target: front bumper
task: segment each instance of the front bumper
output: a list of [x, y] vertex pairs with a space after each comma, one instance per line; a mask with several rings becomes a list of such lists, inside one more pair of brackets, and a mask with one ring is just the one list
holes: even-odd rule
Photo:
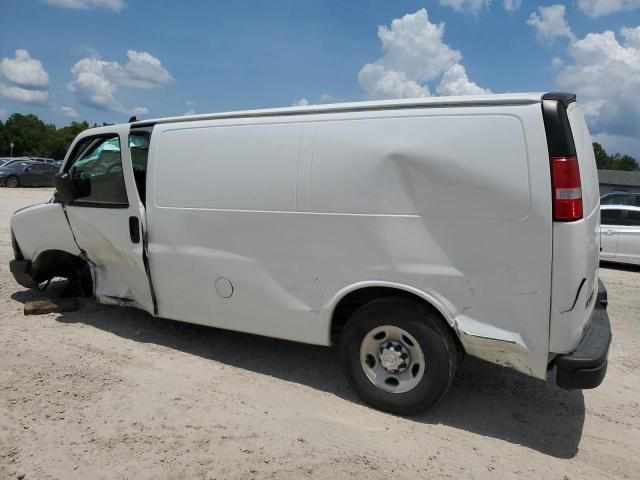
[[607, 371], [607, 358], [612, 335], [607, 309], [607, 293], [604, 286], [600, 281], [596, 304], [588, 324], [587, 329], [580, 343], [574, 352], [556, 357], [555, 362], [557, 369], [556, 382], [559, 387], [567, 389], [584, 389], [595, 388], [601, 384]]
[[26, 288], [35, 288], [39, 285], [35, 280], [32, 274], [31, 267], [31, 261], [27, 260], [22, 260], [16, 259], [10, 261], [10, 270], [14, 277], [17, 282], [22, 286]]

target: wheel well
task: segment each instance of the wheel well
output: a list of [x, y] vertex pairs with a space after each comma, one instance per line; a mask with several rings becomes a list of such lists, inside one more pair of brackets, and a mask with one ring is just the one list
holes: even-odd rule
[[436, 308], [429, 302], [419, 296], [405, 290], [391, 287], [367, 287], [350, 292], [341, 299], [334, 309], [331, 324], [331, 343], [335, 344], [352, 314], [363, 305], [379, 298], [388, 297], [399, 297], [410, 298], [422, 303], [435, 311], [442, 319], [443, 325], [450, 330], [460, 350], [463, 351], [458, 336], [450, 325]]
[[31, 264], [31, 272], [36, 283], [41, 283], [55, 277], [59, 277], [80, 281], [84, 291], [92, 291], [92, 279], [88, 263], [82, 258], [62, 250], [46, 250], [38, 255]]

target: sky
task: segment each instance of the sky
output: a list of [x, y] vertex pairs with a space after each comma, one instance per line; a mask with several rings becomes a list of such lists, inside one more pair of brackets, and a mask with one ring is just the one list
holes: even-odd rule
[[196, 113], [374, 99], [515, 92], [568, 91], [577, 93], [593, 137], [612, 152], [630, 153], [640, 160], [640, 0], [572, 0], [563, 2], [527, 0], [242, 0], [228, 1], [194, 0], [179, 2], [148, 0], [0, 0], [0, 121], [15, 112], [34, 114], [61, 127], [73, 120], [121, 123], [136, 115], [138, 119]]

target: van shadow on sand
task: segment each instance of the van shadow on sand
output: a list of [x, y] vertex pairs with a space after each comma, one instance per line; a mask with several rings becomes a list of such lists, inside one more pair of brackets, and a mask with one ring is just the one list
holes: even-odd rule
[[[451, 389], [438, 405], [426, 413], [411, 417], [414, 421], [429, 424], [440, 424], [521, 445], [554, 457], [571, 458], [577, 454], [585, 417], [584, 397], [581, 391], [565, 391], [556, 386], [468, 356], [459, 368]], [[330, 393], [351, 402], [362, 403], [348, 385], [341, 371], [336, 349], [313, 346], [151, 317], [146, 313], [133, 308], [96, 306], [91, 299], [81, 303], [80, 311], [59, 314], [57, 321], [71, 324], [79, 322], [137, 342], [155, 344], [225, 364], [301, 384]], [[46, 292], [22, 291], [13, 294], [11, 298], [22, 303], [39, 298], [52, 297], [64, 287], [65, 282], [54, 282]]]

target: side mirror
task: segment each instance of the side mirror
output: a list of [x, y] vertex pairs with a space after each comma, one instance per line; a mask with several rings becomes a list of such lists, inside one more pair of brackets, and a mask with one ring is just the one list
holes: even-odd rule
[[32, 172], [33, 168], [31, 167], [26, 167], [23, 171], [27, 173]]
[[77, 196], [77, 192], [74, 184], [71, 178], [68, 173], [64, 172], [55, 175], [54, 179], [54, 183], [57, 193], [59, 197], [63, 203], [69, 203], [73, 201]]

